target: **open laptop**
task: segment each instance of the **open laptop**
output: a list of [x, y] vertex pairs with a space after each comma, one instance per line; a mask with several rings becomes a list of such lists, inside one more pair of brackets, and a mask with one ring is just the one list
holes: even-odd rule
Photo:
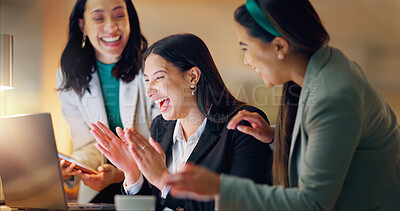
[[51, 118], [50, 113], [39, 113], [41, 114], [20, 115], [4, 117], [0, 117], [0, 174], [2, 181], [5, 201], [7, 206], [13, 208], [33, 208], [63, 210], [77, 210], [81, 209], [88, 210], [115, 210], [114, 204], [87, 204], [83, 205], [77, 204], [67, 204], [63, 184]]

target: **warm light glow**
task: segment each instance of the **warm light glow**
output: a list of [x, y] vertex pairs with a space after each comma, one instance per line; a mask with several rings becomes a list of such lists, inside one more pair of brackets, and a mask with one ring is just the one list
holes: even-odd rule
[[29, 115], [30, 114], [22, 113], [21, 114], [17, 114], [5, 116], [1, 116], [0, 118], [4, 118], [17, 117], [21, 117]]
[[0, 91], [6, 90], [10, 90], [14, 89], [14, 87], [6, 86], [0, 86]]

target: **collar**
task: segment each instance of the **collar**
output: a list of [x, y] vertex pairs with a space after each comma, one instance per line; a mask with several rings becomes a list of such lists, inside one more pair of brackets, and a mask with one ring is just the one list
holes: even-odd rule
[[[179, 118], [176, 122], [173, 135], [173, 144], [175, 144], [177, 140], [180, 141], [185, 141], [184, 135], [183, 134], [183, 130], [180, 122], [182, 121]], [[203, 132], [204, 132], [207, 121], [207, 117], [206, 119], [205, 117], [203, 121], [197, 130], [191, 137], [194, 136], [196, 137], [195, 140], [199, 140]], [[188, 141], [190, 138], [189, 136], [189, 138]]]
[[306, 72], [304, 80], [303, 85], [308, 85], [311, 80], [318, 75], [320, 71], [326, 64], [331, 56], [332, 52], [332, 48], [329, 45], [325, 44], [316, 51], [311, 57], [307, 66]]

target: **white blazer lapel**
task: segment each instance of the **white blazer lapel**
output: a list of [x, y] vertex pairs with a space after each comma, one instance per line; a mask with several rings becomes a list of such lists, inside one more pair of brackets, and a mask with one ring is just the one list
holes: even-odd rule
[[135, 117], [136, 109], [138, 101], [138, 89], [137, 84], [136, 82], [138, 77], [135, 77], [134, 81], [130, 82], [131, 83], [126, 83], [121, 80], [120, 84], [119, 101], [121, 120], [124, 128], [128, 128], [133, 126], [133, 124]]
[[108, 122], [106, 110], [100, 83], [98, 74], [96, 71], [93, 75], [92, 73], [92, 78], [90, 82], [89, 81], [90, 93], [86, 91], [84, 95], [81, 99], [81, 104], [83, 108], [86, 112], [87, 116], [84, 117], [87, 122], [90, 123], [96, 123], [96, 121], [100, 121], [108, 127]]

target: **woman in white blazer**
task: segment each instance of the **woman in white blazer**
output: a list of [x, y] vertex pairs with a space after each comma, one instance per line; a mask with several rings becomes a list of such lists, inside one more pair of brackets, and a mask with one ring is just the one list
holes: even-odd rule
[[76, 174], [80, 176], [84, 184], [93, 189], [90, 192], [86, 186], [80, 186], [79, 202], [102, 202], [113, 203], [114, 195], [120, 192], [120, 184], [124, 179], [124, 174], [119, 169], [108, 163], [104, 156], [95, 148], [95, 140], [89, 131], [89, 124], [99, 121], [103, 122], [114, 131], [116, 126], [129, 128], [133, 126], [147, 137], [152, 119], [159, 113], [153, 102], [145, 96], [145, 81], [141, 69], [142, 55], [147, 46], [147, 41], [141, 34], [139, 22], [135, 8], [130, 0], [112, 0], [108, 1], [92, 0], [77, 0], [70, 17], [69, 34], [68, 42], [61, 57], [61, 67], [57, 74], [57, 87], [62, 107], [62, 114], [69, 124], [70, 132], [73, 142], [73, 152], [72, 157], [99, 171], [99, 174], [84, 174], [73, 169], [74, 165], [67, 166], [61, 161], [63, 178], [67, 179]]

